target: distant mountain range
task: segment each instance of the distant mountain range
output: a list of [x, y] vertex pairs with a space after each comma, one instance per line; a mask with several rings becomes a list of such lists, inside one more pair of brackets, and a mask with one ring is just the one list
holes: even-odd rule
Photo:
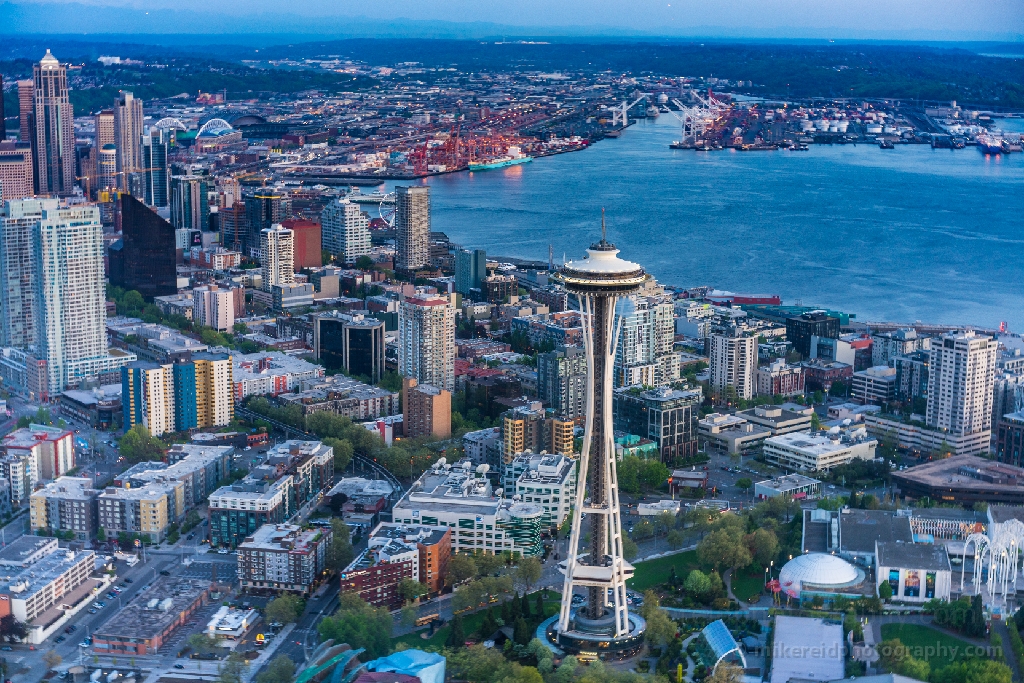
[[829, 39], [927, 42], [972, 41], [1018, 43], [1010, 52], [1020, 54], [1024, 35], [995, 32], [933, 31], [902, 31], [895, 29], [850, 32], [842, 29], [824, 29], [735, 26], [694, 26], [678, 30], [640, 31], [596, 24], [577, 26], [520, 26], [481, 22], [428, 21], [397, 18], [385, 20], [337, 15], [302, 16], [297, 14], [244, 11], [238, 14], [166, 9], [144, 10], [126, 7], [114, 7], [72, 2], [2, 2], [0, 6], [0, 35], [75, 36], [91, 41], [101, 38], [110, 42], [141, 43], [183, 46], [200, 43], [243, 45], [255, 47], [326, 38], [425, 38], [491, 40], [586, 40], [590, 42], [627, 39], [646, 41], [653, 40], [692, 39], [815, 40]]

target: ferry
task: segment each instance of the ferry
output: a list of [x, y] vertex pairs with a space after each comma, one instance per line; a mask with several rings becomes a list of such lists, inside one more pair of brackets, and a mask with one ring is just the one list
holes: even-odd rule
[[469, 162], [468, 167], [470, 171], [475, 171], [495, 169], [529, 162], [533, 160], [533, 156], [523, 155], [519, 147], [513, 146], [508, 148], [508, 155], [496, 158], [486, 161]]

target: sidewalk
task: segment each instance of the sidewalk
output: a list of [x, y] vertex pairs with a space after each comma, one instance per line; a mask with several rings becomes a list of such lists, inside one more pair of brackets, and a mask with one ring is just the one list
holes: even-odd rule
[[270, 644], [266, 646], [257, 659], [252, 661], [243, 673], [242, 678], [243, 683], [249, 683], [266, 663], [272, 659], [278, 648], [287, 638], [297, 625], [292, 623], [286, 626], [272, 639]]

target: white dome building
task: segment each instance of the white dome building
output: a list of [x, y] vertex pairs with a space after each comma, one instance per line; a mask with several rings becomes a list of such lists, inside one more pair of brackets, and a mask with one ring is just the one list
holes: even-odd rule
[[843, 591], [847, 588], [853, 588], [865, 580], [864, 572], [848, 562], [834, 555], [823, 553], [807, 553], [794, 558], [782, 567], [779, 577], [781, 589], [792, 598], [801, 599], [803, 591], [808, 591], [840, 594], [844, 593], [859, 594], [859, 590]]

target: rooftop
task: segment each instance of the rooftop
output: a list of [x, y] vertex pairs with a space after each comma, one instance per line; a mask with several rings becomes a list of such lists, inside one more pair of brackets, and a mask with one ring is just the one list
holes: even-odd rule
[[0, 593], [13, 596], [17, 599], [26, 599], [49, 586], [52, 582], [79, 562], [87, 562], [91, 572], [95, 559], [95, 554], [92, 550], [76, 552], [63, 549], [48, 554], [24, 569], [16, 569], [9, 566], [0, 578]]
[[827, 622], [823, 619], [783, 616], [777, 616], [773, 641], [772, 664], [770, 683], [787, 683], [792, 680], [811, 681], [831, 681], [844, 678], [844, 650], [842, 626], [838, 623]]
[[397, 540], [408, 544], [417, 543], [429, 546], [441, 542], [448, 531], [448, 527], [428, 525], [410, 525], [382, 522], [371, 533], [368, 541], [368, 545], [373, 545], [377, 539]]
[[278, 550], [283, 549], [293, 552], [305, 553], [310, 551], [312, 544], [319, 540], [323, 535], [323, 530], [319, 528], [303, 530], [300, 526], [289, 524], [264, 524], [251, 536], [246, 538], [238, 548], [250, 550], [258, 549], [265, 550]]
[[842, 552], [865, 553], [874, 553], [875, 542], [892, 542], [913, 543], [913, 535], [908, 517], [896, 516], [893, 512], [881, 510], [844, 509], [840, 515], [840, 542]]
[[386, 480], [371, 480], [359, 477], [351, 477], [340, 479], [326, 495], [333, 496], [339, 494], [343, 494], [350, 498], [359, 495], [375, 495], [387, 497], [391, 495], [394, 491], [394, 487]]
[[1020, 493], [1024, 487], [1024, 469], [1007, 464], [999, 463], [976, 456], [959, 455], [920, 464], [902, 471], [893, 472], [894, 479], [934, 487], [943, 487], [947, 489], [972, 490], [980, 492]]
[[3, 437], [2, 446], [6, 448], [30, 449], [42, 441], [56, 441], [62, 438], [73, 436], [73, 432], [67, 429], [58, 428], [35, 424], [31, 424], [28, 428], [17, 429]]
[[820, 481], [800, 474], [787, 474], [768, 480], [757, 482], [758, 486], [770, 488], [782, 492], [801, 488], [821, 483]]
[[66, 499], [79, 500], [86, 499], [96, 496], [99, 492], [93, 486], [93, 479], [85, 477], [71, 477], [63, 476], [47, 484], [44, 488], [33, 493], [33, 496], [40, 495], [48, 499]]
[[8, 566], [25, 567], [35, 562], [58, 549], [58, 542], [56, 538], [23, 535], [13, 540], [0, 550], [0, 565]]
[[147, 590], [136, 597], [95, 632], [96, 640], [121, 640], [133, 638], [143, 640], [147, 640], [166, 632], [196, 600], [210, 589], [211, 585], [209, 581], [181, 578], [157, 577], [157, 581]]
[[822, 456], [848, 448], [852, 445], [871, 441], [861, 429], [852, 433], [843, 435], [824, 433], [813, 434], [798, 432], [783, 434], [769, 437], [765, 443], [798, 451], [811, 456]]
[[950, 571], [951, 567], [945, 545], [937, 544], [888, 542], [877, 542], [877, 566], [902, 568], [907, 569], [936, 570]]

